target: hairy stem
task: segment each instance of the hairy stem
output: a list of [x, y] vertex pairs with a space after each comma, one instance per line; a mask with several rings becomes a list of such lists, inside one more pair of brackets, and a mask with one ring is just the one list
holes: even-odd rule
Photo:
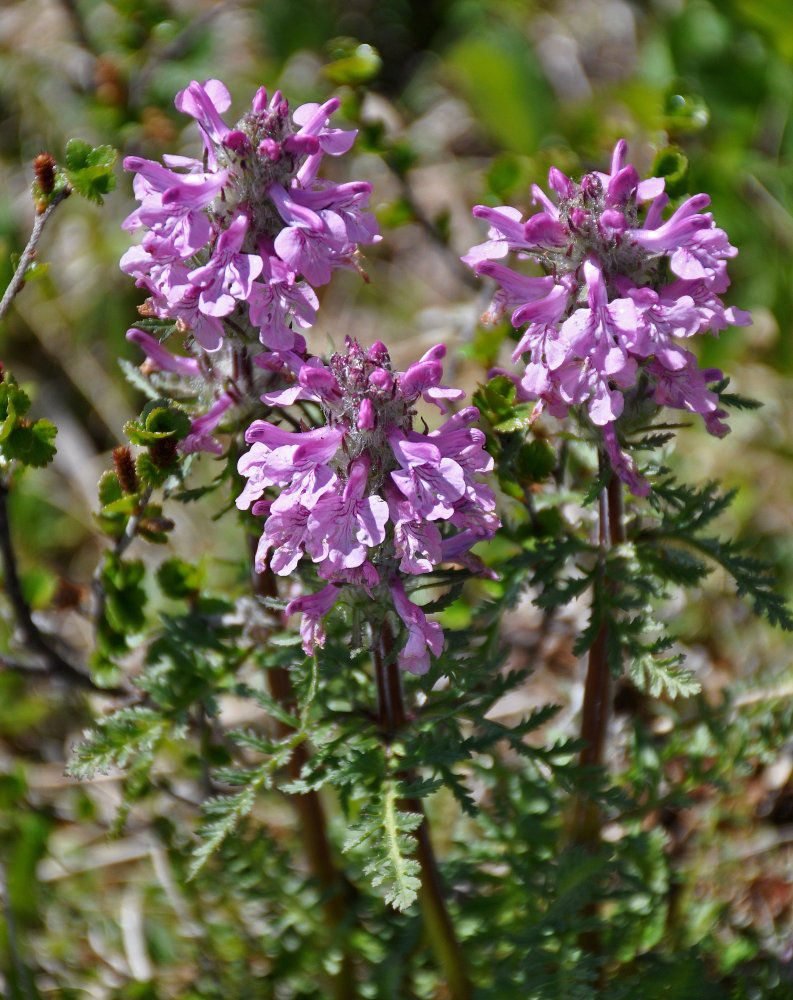
[[[604, 618], [589, 651], [585, 682], [581, 721], [581, 739], [587, 742], [580, 755], [579, 761], [582, 766], [596, 767], [602, 764], [610, 710], [612, 682], [608, 660], [608, 623]], [[599, 544], [604, 562], [609, 549], [624, 542], [622, 483], [613, 473], [599, 499]], [[576, 804], [571, 831], [573, 842], [594, 846], [600, 842], [601, 817], [599, 805], [590, 799], [580, 798]], [[601, 456], [600, 464], [601, 474], [608, 468], [605, 457]], [[613, 592], [614, 584], [605, 577], [603, 586]]]
[[[422, 820], [414, 835], [417, 841], [416, 858], [420, 866], [422, 887], [419, 896], [426, 928], [437, 958], [446, 975], [450, 998], [454, 1000], [469, 1000], [473, 993], [459, 941], [446, 905], [439, 868], [430, 838], [428, 821], [421, 802], [415, 798], [400, 801], [399, 808], [421, 815]], [[383, 622], [379, 640], [374, 649], [374, 666], [378, 700], [378, 718], [388, 744], [408, 722], [400, 671], [396, 662], [394, 635], [388, 620]], [[400, 776], [410, 783], [411, 775], [406, 773]]]

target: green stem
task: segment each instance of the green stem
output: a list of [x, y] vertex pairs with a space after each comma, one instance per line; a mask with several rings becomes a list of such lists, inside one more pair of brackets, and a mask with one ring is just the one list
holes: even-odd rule
[[[420, 800], [410, 798], [399, 802], [399, 808], [421, 815], [422, 820], [414, 835], [417, 843], [416, 856], [421, 872], [421, 886], [419, 900], [426, 929], [437, 959], [446, 976], [450, 1000], [471, 1000], [472, 990], [461, 947], [445, 901], [445, 896], [437, 860], [431, 842], [428, 821]], [[386, 619], [383, 623], [379, 640], [374, 649], [374, 667], [378, 698], [378, 718], [387, 745], [408, 723], [400, 671], [395, 657], [395, 638], [390, 624]], [[399, 776], [409, 783], [413, 778], [409, 772]]]

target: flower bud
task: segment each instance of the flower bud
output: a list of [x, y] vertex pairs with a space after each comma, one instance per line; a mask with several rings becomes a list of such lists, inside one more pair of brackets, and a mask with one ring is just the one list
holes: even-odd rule
[[47, 152], [43, 152], [34, 157], [33, 164], [37, 184], [42, 194], [47, 195], [51, 194], [54, 189], [55, 181], [55, 161], [51, 155]]

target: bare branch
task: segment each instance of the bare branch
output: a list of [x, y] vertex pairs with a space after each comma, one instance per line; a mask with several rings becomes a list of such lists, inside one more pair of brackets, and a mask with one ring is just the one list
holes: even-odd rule
[[71, 193], [71, 188], [67, 185], [54, 194], [47, 208], [40, 214], [36, 215], [30, 238], [22, 254], [15, 272], [0, 302], [0, 321], [3, 320], [12, 302], [23, 286], [26, 272], [31, 262], [35, 259], [38, 243], [45, 225], [58, 205]]

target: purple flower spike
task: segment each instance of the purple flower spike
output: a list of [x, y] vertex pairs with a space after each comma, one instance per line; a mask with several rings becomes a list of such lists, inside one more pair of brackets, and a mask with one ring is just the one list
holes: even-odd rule
[[[478, 542], [492, 538], [499, 525], [493, 492], [480, 478], [491, 471], [494, 462], [484, 450], [484, 433], [470, 426], [479, 417], [477, 407], [466, 407], [430, 433], [413, 429], [414, 401], [440, 391], [459, 396], [458, 391], [440, 386], [445, 347], [440, 344], [404, 372], [394, 372], [388, 352], [380, 341], [366, 351], [348, 338], [345, 354], [334, 354], [326, 367], [315, 358], [301, 367], [292, 389], [266, 395], [270, 405], [288, 405], [296, 399], [310, 399], [322, 406], [327, 426], [297, 433], [255, 420], [245, 436], [253, 448], [239, 460], [238, 470], [249, 480], [236, 504], [267, 515], [257, 557], [262, 567], [267, 556], [275, 573], [291, 573], [303, 557], [314, 561], [319, 576], [338, 588], [333, 593], [359, 601], [361, 591], [398, 614], [408, 629], [407, 643], [399, 659], [403, 668], [420, 674], [429, 668], [429, 654], [439, 655], [443, 643], [440, 627], [408, 600], [399, 575], [429, 574], [442, 560], [474, 568], [470, 548]], [[324, 634], [313, 613], [305, 611], [303, 635], [318, 643]], [[270, 486], [281, 491], [270, 504], [264, 496]], [[293, 602], [292, 609], [301, 611], [305, 605]], [[453, 543], [444, 547], [444, 533]]]
[[[144, 230], [141, 245], [124, 255], [122, 267], [153, 295], [148, 314], [172, 320], [193, 334], [196, 349], [217, 352], [226, 336], [261, 344], [275, 352], [301, 350], [296, 327], [305, 329], [315, 324], [318, 301], [313, 286], [327, 283], [335, 269], [355, 267], [360, 245], [378, 242], [377, 222], [366, 206], [372, 187], [366, 182], [331, 183], [317, 176], [324, 155], [339, 156], [350, 149], [357, 133], [331, 128], [328, 121], [340, 104], [336, 97], [320, 105], [304, 105], [290, 118], [289, 106], [279, 91], [268, 101], [266, 89], [260, 87], [249, 110], [232, 127], [222, 119], [232, 103], [229, 92], [219, 80], [193, 81], [176, 96], [176, 108], [197, 120], [206, 151], [203, 161], [181, 156], [165, 156], [167, 166], [137, 157], [127, 157], [124, 167], [135, 172], [134, 189], [140, 205], [123, 223], [129, 231]], [[220, 322], [234, 313], [234, 328]]]
[[[609, 173], [592, 172], [576, 183], [552, 167], [548, 179], [556, 202], [535, 185], [531, 197], [540, 210], [523, 223], [517, 208], [476, 206], [472, 214], [490, 222], [489, 241], [474, 247], [461, 259], [479, 274], [494, 279], [499, 286], [483, 322], [496, 322], [509, 310], [514, 328], [525, 327], [513, 355], [514, 362], [526, 356], [524, 377], [515, 380], [520, 400], [536, 400], [533, 418], [545, 409], [561, 419], [573, 409], [598, 432], [613, 469], [635, 495], [646, 495], [650, 487], [619, 440], [635, 420], [647, 423], [647, 403], [700, 413], [709, 432], [720, 436], [728, 431], [716, 393], [707, 386], [721, 374], [699, 371], [693, 354], [679, 343], [698, 333], [751, 323], [748, 312], [725, 306], [719, 296], [728, 286], [725, 263], [737, 253], [706, 209], [711, 201], [706, 194], [693, 195], [668, 215], [663, 178], [640, 179], [635, 167], [626, 162], [627, 144], [621, 139], [614, 147]], [[524, 275], [504, 263], [510, 252], [541, 265], [545, 276]], [[670, 272], [677, 280], [664, 286]]]

